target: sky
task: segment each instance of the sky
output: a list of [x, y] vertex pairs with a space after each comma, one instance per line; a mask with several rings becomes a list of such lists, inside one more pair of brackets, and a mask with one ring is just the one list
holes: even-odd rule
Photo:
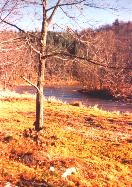
[[[116, 19], [119, 19], [119, 21], [132, 21], [132, 0], [90, 0], [87, 2], [92, 3], [97, 3], [95, 4], [100, 6], [108, 8], [100, 9], [100, 8], [83, 7], [80, 5], [77, 7], [73, 9], [74, 8], [64, 8], [63, 11], [59, 8], [55, 16], [49, 29], [52, 30], [64, 30], [68, 27], [72, 28], [74, 30], [79, 30], [86, 29], [90, 27], [94, 28], [98, 28], [100, 26], [108, 24], [112, 24]], [[41, 29], [41, 23], [42, 19], [41, 18], [42, 12], [41, 7], [34, 6], [31, 8], [28, 7], [23, 10], [22, 11], [22, 15], [19, 17], [22, 19], [14, 20], [16, 24], [23, 29], [28, 30], [37, 30], [37, 31]], [[53, 6], [56, 1], [57, 0], [49, 0], [49, 6]], [[108, 7], [112, 7], [118, 9], [117, 11], [114, 11], [110, 9]], [[63, 12], [67, 12], [68, 16], [72, 17], [72, 19], [67, 17]]]
[[[55, 16], [54, 23], [56, 23], [56, 22], [61, 25], [68, 25], [73, 28], [79, 29], [84, 29], [90, 27], [94, 28], [98, 27], [102, 25], [108, 24], [112, 24], [116, 19], [119, 19], [121, 21], [132, 21], [132, 0], [100, 0], [100, 3], [99, 0], [97, 1], [97, 5], [98, 3], [104, 7], [112, 7], [118, 9], [117, 11], [112, 11], [112, 10], [108, 8], [104, 9], [85, 7], [82, 12], [82, 15], [78, 16], [79, 15], [77, 11], [72, 12], [71, 15], [74, 15], [74, 13], [76, 18], [73, 22], [72, 20], [67, 18], [62, 15], [60, 16], [61, 13], [57, 12], [59, 13]], [[57, 19], [60, 17], [62, 17], [62, 19]]]

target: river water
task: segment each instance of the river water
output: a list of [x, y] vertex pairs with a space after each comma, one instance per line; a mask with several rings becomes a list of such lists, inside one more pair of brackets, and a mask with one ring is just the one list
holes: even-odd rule
[[[77, 90], [81, 89], [78, 87], [70, 86], [66, 87], [66, 86], [64, 87], [56, 87], [58, 88], [52, 87], [48, 87], [44, 88], [44, 94], [46, 98], [53, 96], [63, 101], [69, 102], [76, 101], [80, 101], [86, 106], [93, 106], [98, 105], [98, 109], [99, 108], [109, 111], [113, 111], [128, 112], [132, 112], [132, 104], [119, 101], [105, 100], [106, 99], [94, 98], [89, 96], [85, 93], [81, 93]], [[21, 94], [26, 92], [31, 94], [35, 94], [35, 90], [34, 87], [30, 86], [17, 86], [15, 90], [16, 92]]]

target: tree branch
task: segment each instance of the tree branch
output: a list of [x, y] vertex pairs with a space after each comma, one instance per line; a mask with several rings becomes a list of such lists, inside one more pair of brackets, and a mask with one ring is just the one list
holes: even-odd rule
[[36, 52], [37, 54], [41, 55], [41, 52], [34, 47], [33, 46], [29, 40], [29, 38], [27, 36], [26, 39], [28, 46], [30, 46], [32, 50]]
[[39, 88], [37, 86], [27, 79], [25, 77], [21, 76], [21, 78], [34, 87], [35, 87], [38, 92], [40, 92]]
[[60, 2], [62, 1], [60, 0], [58, 0], [55, 6], [54, 7], [52, 12], [50, 16], [47, 21], [49, 22], [47, 23], [50, 23], [52, 19], [55, 14], [56, 11], [58, 7]]
[[21, 32], [23, 33], [27, 33], [25, 31], [16, 25], [12, 23], [6, 21], [1, 18], [0, 19], [0, 20], [8, 25], [9, 25], [15, 28]]
[[18, 37], [4, 41], [0, 42], [0, 44], [2, 44], [12, 42], [23, 38], [21, 37]]
[[[3, 18], [0, 17], [1, 22], [3, 22], [13, 11], [17, 5], [17, 1], [15, 4], [11, 9], [7, 15]], [[4, 8], [8, 3], [8, 1], [6, 1], [6, 2], [2, 8], [3, 10]]]
[[36, 1], [31, 2], [28, 0], [21, 0], [27, 4], [36, 5], [40, 5], [41, 7], [42, 3], [39, 3]]
[[[82, 3], [86, 1], [87, 0], [82, 0], [78, 1], [69, 3], [63, 3], [58, 5], [58, 7], [67, 6], [77, 5]], [[55, 8], [56, 4], [55, 6], [51, 7], [45, 11], [47, 11], [47, 12]]]
[[[80, 4], [84, 2], [84, 7], [85, 6], [92, 8], [101, 9], [107, 9], [115, 11], [119, 10], [117, 9], [119, 8], [109, 7], [103, 6], [99, 6], [94, 3], [85, 3], [87, 0], [80, 0], [80, 1], [68, 3], [63, 3], [59, 5], [58, 6], [58, 7], [69, 6], [76, 5]], [[49, 11], [55, 8], [55, 6], [52, 7], [46, 10]]]
[[90, 7], [90, 8], [103, 9], [109, 9], [115, 11], [117, 11], [119, 9], [111, 7], [97, 6], [96, 4], [92, 3], [84, 3], [84, 5]]
[[[50, 54], [46, 54], [48, 55], [43, 56], [43, 58], [49, 58], [55, 56], [53, 57], [60, 55], [62, 56], [63, 54], [63, 56], [77, 59], [81, 60], [86, 61], [89, 63], [100, 66], [105, 68], [114, 69], [131, 69], [128, 67], [129, 68], [123, 67], [118, 67], [112, 66], [108, 66], [100, 63], [96, 61], [96, 63], [94, 60], [86, 58], [87, 57], [83, 57], [75, 55], [74, 55], [61, 51], [62, 52], [57, 52]], [[103, 63], [105, 61], [101, 62]]]

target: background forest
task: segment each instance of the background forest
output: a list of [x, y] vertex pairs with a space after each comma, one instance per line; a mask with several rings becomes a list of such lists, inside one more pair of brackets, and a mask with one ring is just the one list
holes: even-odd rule
[[[120, 99], [131, 100], [131, 93], [132, 89], [131, 85], [132, 81], [131, 76], [131, 65], [132, 43], [132, 22], [121, 22], [117, 20], [111, 25], [106, 25], [101, 27], [97, 29], [86, 29], [79, 32], [68, 29], [67, 28], [67, 32], [56, 32], [50, 31], [48, 32], [47, 47], [47, 55], [48, 57], [46, 63], [46, 77], [45, 75], [46, 82], [61, 82], [65, 82], [78, 81], [80, 85], [84, 87], [88, 91], [106, 91], [113, 96]], [[28, 34], [29, 36], [27, 40], [26, 34], [21, 32], [7, 31], [0, 31], [0, 40], [1, 44], [0, 53], [0, 77], [2, 81], [3, 88], [7, 88], [24, 83], [21, 77], [24, 77], [33, 82], [37, 81], [36, 80], [36, 72], [38, 65], [36, 64], [39, 57], [35, 50], [39, 49], [40, 43], [39, 45], [40, 32], [29, 32]], [[67, 58], [65, 58], [65, 54], [69, 54]], [[51, 50], [54, 56], [49, 53]], [[61, 53], [61, 57], [57, 55]]]

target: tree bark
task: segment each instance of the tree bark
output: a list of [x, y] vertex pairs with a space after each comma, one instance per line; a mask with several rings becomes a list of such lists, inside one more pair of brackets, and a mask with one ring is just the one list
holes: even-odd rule
[[41, 37], [40, 48], [41, 52], [39, 57], [38, 74], [37, 85], [38, 89], [36, 95], [36, 117], [35, 130], [37, 131], [41, 130], [44, 126], [43, 121], [44, 115], [43, 108], [44, 110], [43, 103], [43, 96], [44, 98], [43, 93], [44, 95], [43, 87], [44, 81], [45, 65], [46, 59], [42, 57], [46, 56], [45, 55], [46, 51], [46, 44], [48, 28], [48, 24], [46, 12], [47, 1], [45, 1], [47, 0], [43, 1], [43, 20], [42, 24]]
[[37, 90], [36, 97], [36, 119], [35, 130], [38, 131], [42, 129], [43, 127], [43, 116], [44, 118], [43, 111], [43, 93], [44, 95], [43, 87], [44, 77], [45, 61], [44, 61], [41, 59], [40, 58], [38, 70], [38, 75], [37, 86], [39, 90]]

